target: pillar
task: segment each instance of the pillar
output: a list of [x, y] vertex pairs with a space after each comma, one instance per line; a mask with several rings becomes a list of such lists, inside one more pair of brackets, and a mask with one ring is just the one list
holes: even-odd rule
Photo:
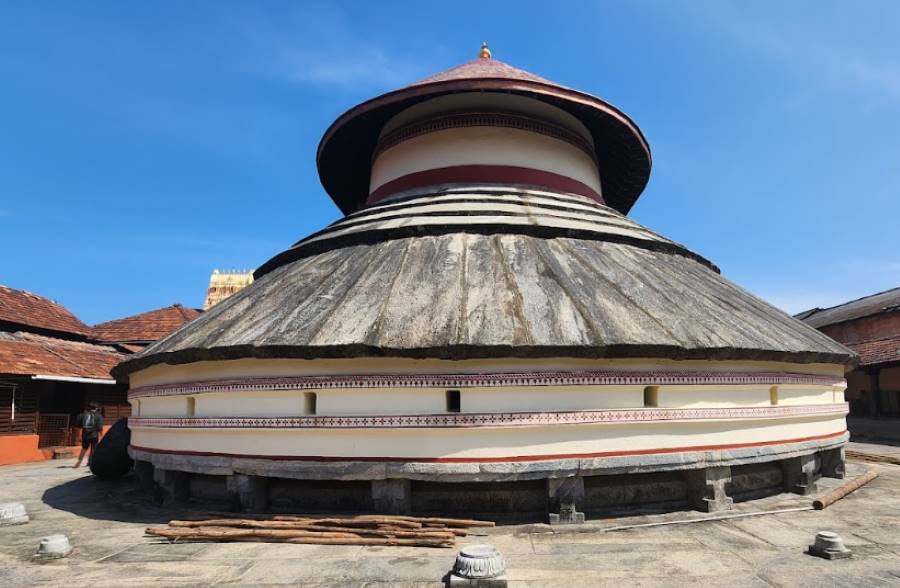
[[384, 514], [409, 514], [411, 511], [411, 482], [407, 479], [384, 479], [384, 480], [371, 480], [371, 493], [373, 501], [374, 510], [379, 513]]
[[268, 508], [268, 481], [264, 477], [241, 474], [234, 474], [226, 477], [226, 489], [232, 497], [234, 504], [240, 512], [250, 512], [259, 513], [266, 512]]
[[803, 495], [815, 493], [817, 488], [815, 483], [817, 466], [817, 457], [815, 453], [803, 456], [782, 460], [782, 466], [785, 491]]
[[826, 450], [820, 453], [821, 467], [821, 476], [826, 477], [840, 479], [844, 479], [846, 474], [845, 469], [845, 447], [840, 447], [834, 449]]
[[585, 517], [583, 510], [585, 493], [583, 477], [577, 476], [563, 478], [547, 478], [547, 483], [549, 502], [549, 524], [573, 524], [584, 523]]
[[151, 462], [143, 461], [135, 461], [134, 468], [138, 481], [139, 487], [143, 490], [152, 490], [154, 486], [154, 467]]
[[692, 507], [703, 512], [715, 512], [733, 509], [733, 499], [726, 495], [726, 485], [731, 482], [731, 466], [715, 466], [686, 472], [688, 500]]
[[187, 500], [189, 493], [189, 486], [190, 474], [179, 471], [154, 468], [154, 481], [161, 494], [161, 501], [165, 503], [181, 501]]

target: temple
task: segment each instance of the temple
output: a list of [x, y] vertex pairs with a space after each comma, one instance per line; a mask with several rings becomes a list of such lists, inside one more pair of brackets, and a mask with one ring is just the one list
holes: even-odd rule
[[258, 268], [253, 282], [173, 334], [119, 365], [115, 373], [130, 380], [132, 455], [141, 474], [175, 498], [192, 494], [235, 500], [243, 509], [370, 509], [383, 512], [507, 513], [565, 522], [647, 504], [718, 510], [769, 491], [812, 492], [818, 476], [843, 476], [845, 366], [855, 361], [853, 352], [724, 279], [712, 262], [626, 217], [649, 180], [652, 154], [637, 124], [608, 102], [499, 62], [485, 45], [475, 60], [352, 107], [328, 128], [316, 154], [320, 179], [345, 217], [296, 243]]

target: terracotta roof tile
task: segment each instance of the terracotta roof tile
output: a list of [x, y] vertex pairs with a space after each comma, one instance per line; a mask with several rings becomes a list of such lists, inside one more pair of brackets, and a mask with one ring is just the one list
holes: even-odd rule
[[895, 336], [883, 339], [859, 342], [845, 345], [860, 355], [860, 365], [869, 365], [878, 364], [896, 361], [900, 361], [900, 335]]
[[107, 346], [81, 342], [70, 341], [23, 332], [0, 332], [0, 374], [33, 375], [46, 375], [111, 379], [110, 370], [127, 356]]
[[200, 315], [201, 311], [191, 308], [186, 308], [179, 304], [170, 306], [123, 318], [99, 324], [91, 328], [92, 336], [97, 340], [105, 342], [153, 342], [163, 338], [180, 327], [184, 324]]
[[468, 79], [503, 79], [535, 82], [560, 87], [565, 87], [556, 83], [521, 69], [512, 66], [496, 59], [483, 59], [477, 58], [473, 60], [435, 74], [412, 84], [410, 87], [446, 81]]
[[88, 335], [89, 327], [83, 323], [67, 309], [61, 305], [47, 298], [26, 291], [0, 286], [0, 321], [36, 328], [81, 335]]

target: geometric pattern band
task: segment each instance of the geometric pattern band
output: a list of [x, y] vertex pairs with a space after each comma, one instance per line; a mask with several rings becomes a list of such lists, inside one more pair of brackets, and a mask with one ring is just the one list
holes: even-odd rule
[[845, 379], [839, 377], [781, 372], [630, 371], [595, 370], [590, 371], [471, 374], [322, 375], [281, 377], [236, 378], [138, 387], [131, 389], [128, 394], [129, 399], [160, 396], [171, 396], [227, 392], [350, 389], [434, 388], [478, 388], [532, 386], [611, 386], [640, 385], [644, 386], [679, 385], [786, 385], [791, 384], [846, 387]]
[[849, 410], [847, 403], [813, 405], [711, 408], [663, 409], [653, 408], [568, 411], [415, 414], [401, 415], [321, 415], [276, 417], [129, 417], [129, 427], [212, 429], [327, 429], [394, 428], [521, 427], [535, 426], [680, 421], [769, 419], [790, 418], [821, 415], [846, 415]]

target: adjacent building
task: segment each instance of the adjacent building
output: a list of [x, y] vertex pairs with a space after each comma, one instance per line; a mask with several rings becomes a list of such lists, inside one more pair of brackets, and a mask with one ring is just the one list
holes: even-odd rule
[[126, 397], [126, 386], [116, 381], [110, 373], [113, 367], [129, 355], [170, 333], [200, 314], [197, 310], [176, 305], [90, 327], [61, 305], [47, 298], [26, 291], [0, 286], [0, 465], [51, 458], [61, 453], [68, 453], [80, 440], [80, 430], [75, 425], [75, 417], [91, 402], [97, 402], [108, 425], [132, 411]]
[[900, 416], [900, 288], [896, 288], [827, 308], [814, 308], [795, 316], [856, 352], [859, 356], [858, 366], [848, 374], [846, 396], [850, 404], [852, 414], [859, 416]]
[[210, 278], [206, 298], [203, 306], [203, 310], [208, 310], [253, 282], [253, 273], [249, 271], [231, 270], [221, 271], [217, 269], [212, 272]]

